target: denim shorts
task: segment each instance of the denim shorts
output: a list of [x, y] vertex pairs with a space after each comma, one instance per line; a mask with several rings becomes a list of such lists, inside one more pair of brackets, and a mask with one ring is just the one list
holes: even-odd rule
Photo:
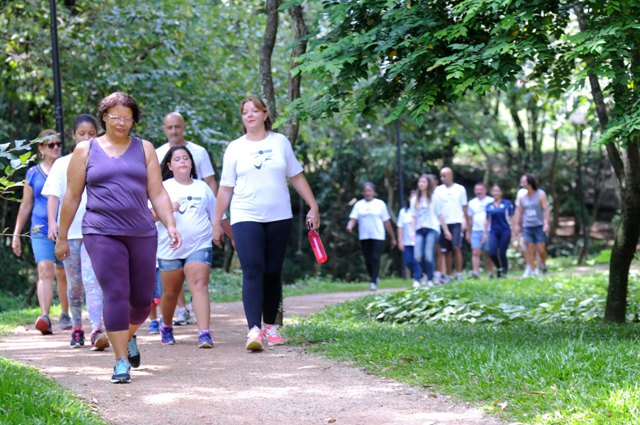
[[475, 230], [471, 232], [471, 246], [473, 250], [479, 249], [483, 249], [483, 250], [488, 252], [489, 248], [488, 237], [484, 244], [482, 243], [483, 231], [481, 231]]
[[158, 265], [160, 271], [170, 271], [177, 270], [183, 268], [187, 263], [194, 262], [204, 263], [211, 267], [212, 265], [211, 261], [212, 255], [212, 247], [197, 250], [184, 259], [162, 259], [158, 258]]
[[522, 235], [524, 243], [546, 243], [546, 235], [543, 230], [543, 226], [535, 226], [531, 227], [523, 227]]
[[43, 261], [53, 261], [57, 265], [63, 265], [63, 263], [56, 259], [55, 254], [55, 243], [47, 238], [40, 236], [31, 236], [31, 244], [35, 259], [36, 263]]

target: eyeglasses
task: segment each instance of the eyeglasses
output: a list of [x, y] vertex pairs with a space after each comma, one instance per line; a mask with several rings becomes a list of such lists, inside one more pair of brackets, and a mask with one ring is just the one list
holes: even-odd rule
[[133, 118], [129, 118], [121, 117], [109, 114], [107, 114], [108, 118], [112, 121], [115, 122], [119, 122], [125, 124], [130, 124], [134, 121]]
[[47, 143], [46, 146], [51, 149], [53, 149], [57, 147], [62, 147], [62, 142], [54, 142], [50, 143]]

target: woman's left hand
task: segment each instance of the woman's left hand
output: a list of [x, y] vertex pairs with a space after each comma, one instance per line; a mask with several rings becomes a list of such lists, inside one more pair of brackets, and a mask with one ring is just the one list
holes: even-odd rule
[[175, 250], [179, 248], [180, 247], [182, 243], [182, 239], [180, 234], [175, 227], [171, 226], [173, 227], [168, 228], [167, 230], [171, 240], [169, 247]]
[[306, 220], [307, 226], [310, 230], [313, 229], [318, 230], [320, 226], [320, 218], [319, 211], [316, 209], [310, 209], [308, 213], [307, 212]]

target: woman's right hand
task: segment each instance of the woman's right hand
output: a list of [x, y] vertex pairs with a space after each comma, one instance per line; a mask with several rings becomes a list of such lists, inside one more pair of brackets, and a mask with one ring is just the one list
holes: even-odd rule
[[19, 257], [20, 257], [22, 253], [21, 248], [21, 240], [19, 235], [14, 234], [12, 240], [12, 249], [15, 255]]
[[224, 247], [223, 246], [224, 240], [224, 231], [220, 222], [214, 222], [212, 225], [212, 237], [214, 244], [220, 248]]
[[68, 241], [66, 239], [62, 239], [58, 238], [58, 239], [55, 246], [55, 254], [56, 258], [60, 261], [64, 261], [68, 258], [70, 254], [70, 250], [68, 245]]
[[57, 223], [53, 222], [49, 222], [48, 233], [48, 237], [51, 241], [56, 242], [58, 233], [58, 227]]

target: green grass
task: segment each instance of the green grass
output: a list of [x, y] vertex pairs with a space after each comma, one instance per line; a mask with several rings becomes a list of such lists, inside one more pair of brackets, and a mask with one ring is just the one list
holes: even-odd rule
[[[329, 308], [288, 328], [287, 335], [295, 342], [307, 345], [310, 351], [323, 353], [332, 358], [351, 361], [375, 373], [478, 404], [488, 412], [495, 413], [508, 420], [539, 424], [623, 424], [640, 423], [639, 324], [614, 325], [595, 320], [574, 319], [562, 316], [562, 320], [541, 322], [523, 320], [499, 323], [471, 323], [446, 316], [446, 321], [432, 321], [416, 324], [402, 324], [375, 320], [368, 309], [371, 303], [385, 300], [391, 305], [407, 294], [373, 295], [372, 296]], [[606, 277], [561, 278], [556, 276], [540, 280], [481, 281], [457, 283], [431, 290], [445, 297], [463, 297], [481, 303], [507, 303], [533, 309], [542, 302], [556, 301], [548, 314], [555, 314], [553, 308], [562, 309], [562, 303], [593, 292], [594, 297], [606, 290]], [[636, 291], [640, 283], [634, 277], [630, 293]], [[634, 294], [631, 303], [637, 303], [638, 296]]]
[[80, 400], [69, 391], [63, 388], [51, 379], [43, 376], [34, 368], [20, 364], [4, 358], [0, 358], [0, 423], [8, 425], [43, 424], [105, 424], [105, 422], [98, 418], [93, 411], [90, 405]]
[[[37, 369], [0, 357], [0, 424], [6, 425], [13, 424], [17, 425], [36, 424], [105, 424], [94, 412], [89, 404], [81, 400], [70, 391], [58, 384], [53, 380], [39, 373]], [[0, 336], [7, 334], [20, 325], [33, 322], [40, 312], [39, 307], [30, 309], [14, 310], [0, 313]], [[59, 314], [59, 307], [52, 309], [52, 314]]]
[[[321, 278], [308, 278], [297, 281], [293, 284], [284, 285], [284, 297], [324, 293], [350, 292], [357, 291], [365, 291], [369, 289], [369, 283], [351, 283], [339, 281], [333, 281]], [[221, 302], [240, 301], [242, 298], [242, 277], [240, 273], [226, 273], [219, 269], [213, 269], [210, 278], [210, 299], [214, 302]], [[406, 280], [395, 278], [381, 279], [379, 289], [407, 288], [411, 284]]]

